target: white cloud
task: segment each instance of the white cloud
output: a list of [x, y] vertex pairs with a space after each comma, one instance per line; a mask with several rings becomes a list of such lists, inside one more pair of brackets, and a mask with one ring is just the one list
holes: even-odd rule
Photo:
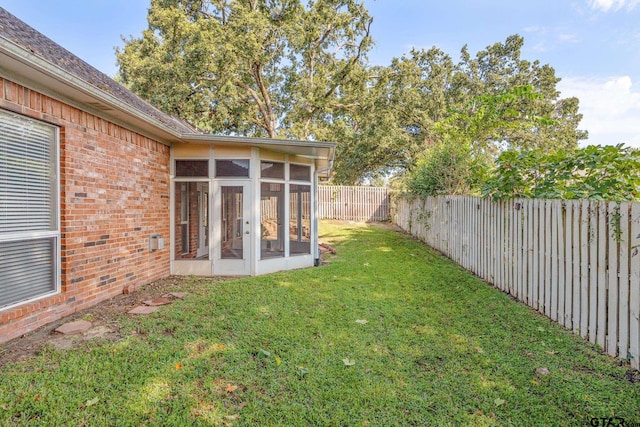
[[547, 34], [548, 30], [547, 28], [543, 26], [529, 26], [523, 28], [523, 31], [529, 33]]
[[625, 8], [628, 10], [631, 10], [639, 4], [640, 0], [588, 0], [589, 6], [593, 9], [600, 10], [604, 12], [607, 12], [612, 9], [615, 11]]
[[577, 97], [580, 101], [580, 112], [584, 116], [579, 128], [589, 130], [589, 138], [585, 143], [600, 145], [614, 145], [620, 143], [640, 148], [640, 90], [633, 86], [632, 79], [628, 76], [620, 76], [607, 79], [579, 78], [565, 78], [558, 85], [562, 97]]
[[533, 52], [542, 53], [552, 51], [565, 44], [575, 44], [581, 41], [580, 37], [576, 34], [569, 31], [564, 27], [531, 26], [523, 28], [523, 31], [532, 35], [531, 40], [535, 41], [532, 47]]

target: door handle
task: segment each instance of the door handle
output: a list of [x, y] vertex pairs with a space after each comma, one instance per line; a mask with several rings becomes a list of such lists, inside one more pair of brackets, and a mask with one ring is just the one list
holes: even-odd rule
[[245, 234], [248, 234], [246, 235], [250, 234], [250, 232], [248, 229], [246, 232], [245, 230]]

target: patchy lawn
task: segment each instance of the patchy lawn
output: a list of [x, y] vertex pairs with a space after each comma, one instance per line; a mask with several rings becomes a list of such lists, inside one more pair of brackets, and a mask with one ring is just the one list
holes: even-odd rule
[[[109, 323], [119, 338], [82, 341], [71, 350], [57, 350], [49, 344], [35, 356], [4, 364], [0, 384], [0, 425], [365, 425], [588, 425], [591, 417], [620, 417], [640, 424], [640, 383], [633, 383], [634, 373], [555, 324], [489, 286], [420, 243], [387, 227], [322, 223], [323, 239], [338, 249], [323, 267], [237, 280], [176, 279], [176, 286], [191, 293], [145, 318], [121, 314]], [[536, 374], [536, 368], [548, 368], [549, 375]]]

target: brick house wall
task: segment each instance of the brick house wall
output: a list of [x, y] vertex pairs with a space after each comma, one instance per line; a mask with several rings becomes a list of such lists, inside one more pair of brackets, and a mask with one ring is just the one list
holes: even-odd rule
[[131, 290], [168, 275], [170, 271], [169, 245], [159, 251], [149, 252], [149, 234], [158, 233], [168, 241], [170, 230], [169, 172], [170, 148], [165, 145], [96, 116], [4, 79], [0, 78], [0, 108], [59, 126], [60, 130], [60, 156], [61, 292], [54, 296], [0, 311], [0, 343], [10, 340], [45, 324], [89, 307], [123, 292], [125, 288]]

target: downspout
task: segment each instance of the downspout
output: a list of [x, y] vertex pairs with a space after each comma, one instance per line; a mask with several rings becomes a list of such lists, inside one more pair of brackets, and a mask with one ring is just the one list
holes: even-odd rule
[[319, 177], [321, 173], [329, 173], [333, 167], [335, 152], [335, 150], [331, 150], [331, 153], [327, 167], [320, 169], [315, 169], [314, 176], [314, 197], [315, 201], [314, 206], [314, 224], [316, 239], [316, 244], [314, 250], [314, 266], [318, 267], [320, 264], [319, 231], [319, 210], [318, 201]]
[[317, 267], [320, 265], [320, 260], [319, 237], [319, 222], [318, 193], [319, 177], [319, 173], [316, 169], [313, 176], [314, 182], [313, 181], [314, 195], [314, 212], [313, 219], [314, 223], [313, 225], [315, 232], [316, 239], [314, 249], [314, 266]]

